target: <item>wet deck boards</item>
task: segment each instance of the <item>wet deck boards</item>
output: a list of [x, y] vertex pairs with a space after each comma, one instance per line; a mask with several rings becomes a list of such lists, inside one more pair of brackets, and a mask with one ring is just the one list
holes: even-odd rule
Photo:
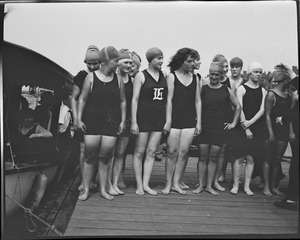
[[[252, 189], [255, 193], [253, 197], [246, 196], [241, 187], [238, 195], [229, 194], [231, 187], [231, 168], [228, 164], [226, 180], [222, 185], [226, 188], [226, 192], [220, 192], [220, 196], [214, 196], [206, 192], [195, 194], [191, 193], [197, 182], [197, 173], [196, 168], [197, 158], [190, 157], [186, 170], [184, 180], [190, 187], [186, 195], [181, 195], [172, 191], [168, 196], [161, 193], [165, 182], [164, 171], [165, 163], [164, 159], [160, 162], [155, 162], [150, 184], [153, 189], [160, 193], [156, 196], [147, 195], [141, 196], [135, 195], [135, 184], [132, 166], [132, 155], [128, 155], [126, 163], [125, 179], [127, 186], [124, 196], [117, 196], [112, 202], [99, 197], [99, 193], [93, 193], [87, 201], [78, 201], [66, 230], [64, 236], [151, 236], [159, 235], [177, 236], [205, 236], [217, 235], [260, 236], [274, 234], [293, 236], [298, 233], [298, 213], [276, 207], [273, 202], [282, 198], [278, 196], [266, 197], [257, 189], [259, 178], [252, 180]], [[285, 160], [282, 165], [285, 177], [280, 186], [283, 191], [287, 189], [289, 163]]]

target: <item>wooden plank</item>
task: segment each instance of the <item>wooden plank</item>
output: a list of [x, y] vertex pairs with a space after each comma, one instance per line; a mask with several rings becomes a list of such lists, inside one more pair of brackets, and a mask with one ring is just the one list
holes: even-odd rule
[[114, 220], [114, 221], [105, 220], [99, 221], [89, 221], [88, 223], [84, 220], [77, 220], [76, 222], [80, 229], [89, 229], [98, 232], [102, 230], [102, 229], [111, 230], [111, 235], [115, 229], [123, 230], [133, 230], [131, 231], [139, 230], [139, 231], [143, 230], [150, 231], [154, 230], [158, 233], [162, 232], [166, 230], [176, 233], [196, 233], [201, 234], [205, 233], [216, 234], [254, 234], [258, 233], [267, 234], [281, 234], [294, 233], [296, 232], [288, 228], [278, 228], [278, 226], [260, 226], [238, 225], [232, 225], [225, 223], [218, 224], [214, 223], [207, 223], [203, 222], [197, 223], [188, 223], [182, 222], [170, 223], [166, 222], [162, 224], [153, 221], [145, 222], [136, 222], [133, 225], [131, 222]]
[[[182, 222], [187, 223], [210, 224], [214, 224], [243, 225], [256, 226], [258, 222], [254, 221], [248, 221], [252, 218], [243, 217], [239, 218], [235, 215], [228, 216], [226, 217], [223, 215], [214, 216], [208, 213], [202, 213], [203, 218], [200, 218], [201, 215], [196, 215], [191, 216], [188, 211], [184, 216], [183, 211], [176, 215], [173, 212], [173, 215], [159, 215], [154, 212], [146, 214], [137, 214], [127, 213], [126, 215], [123, 213], [116, 213], [112, 214], [107, 212], [101, 213], [81, 212], [79, 217], [72, 219], [80, 222], [84, 218], [85, 222], [81, 227], [89, 225], [89, 221], [94, 221], [100, 217], [104, 220], [109, 221], [142, 222], [151, 222], [153, 219], [153, 215], [156, 214], [155, 219], [157, 223], [173, 223]], [[256, 217], [256, 219], [259, 219], [263, 226], [281, 226], [290, 227], [291, 224], [296, 226], [297, 220], [290, 221], [289, 223], [282, 219], [274, 218], [268, 218], [268, 215], [263, 215], [263, 218]], [[70, 226], [75, 226], [73, 222]]]
[[[135, 180], [132, 165], [132, 156], [128, 155], [126, 163], [125, 180], [128, 188], [124, 190], [125, 195], [115, 197], [114, 201], [108, 201], [100, 197], [99, 193], [93, 193], [87, 201], [78, 201], [64, 236], [151, 236], [155, 235], [188, 236], [220, 235], [229, 236], [234, 234], [255, 236], [257, 234], [275, 234], [279, 237], [281, 233], [290, 236], [298, 233], [298, 213], [279, 208], [273, 205], [273, 202], [282, 198], [281, 196], [265, 197], [257, 187], [259, 183], [258, 177], [252, 181], [252, 190], [256, 193], [251, 198], [241, 191], [237, 196], [229, 193], [232, 185], [231, 180], [231, 169], [227, 168], [226, 183], [220, 184], [226, 188], [226, 192], [219, 192], [220, 196], [213, 196], [206, 192], [195, 194], [191, 193], [197, 182], [197, 158], [191, 158], [187, 166], [184, 180], [191, 186], [186, 195], [181, 195], [172, 191], [168, 196], [161, 193], [165, 183], [164, 160], [155, 163], [150, 184], [159, 193], [156, 197], [148, 194], [141, 196], [135, 195]], [[287, 177], [279, 184], [284, 191], [287, 186], [289, 162], [283, 162], [282, 167]]]

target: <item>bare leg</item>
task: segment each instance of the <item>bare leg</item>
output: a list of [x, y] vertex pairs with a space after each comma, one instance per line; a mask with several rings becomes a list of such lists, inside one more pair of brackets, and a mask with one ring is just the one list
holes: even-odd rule
[[204, 186], [206, 183], [206, 179], [205, 181], [207, 168], [208, 154], [210, 146], [207, 144], [200, 144], [199, 147], [199, 159], [197, 165], [197, 169], [199, 182], [199, 186], [194, 190], [191, 192], [197, 194], [202, 192], [204, 190]]
[[234, 163], [233, 170], [233, 172], [234, 180], [232, 189], [230, 191], [231, 194], [237, 194], [239, 189], [239, 183], [241, 170], [244, 158], [243, 156], [242, 158], [236, 159]]
[[214, 180], [214, 186], [217, 190], [221, 191], [225, 191], [225, 188], [223, 187], [218, 183], [218, 179], [220, 178], [224, 163], [225, 153], [226, 148], [226, 144], [223, 144], [223, 146], [221, 148], [218, 158], [216, 169]]
[[181, 132], [179, 146], [179, 152], [176, 164], [175, 172], [174, 174], [172, 190], [173, 190], [181, 194], [186, 194], [186, 192], [180, 188], [180, 186], [179, 182], [183, 172], [185, 166], [188, 159], [188, 154], [190, 146], [192, 142], [195, 130], [194, 128], [191, 128], [187, 129], [182, 129]]
[[284, 194], [278, 189], [280, 188], [276, 187], [276, 180], [278, 175], [279, 169], [279, 165], [281, 164], [281, 160], [285, 151], [287, 146], [287, 142], [278, 141], [276, 145], [277, 145], [275, 149], [273, 148], [275, 150], [275, 154], [273, 163], [273, 167], [271, 183], [271, 191], [276, 194], [281, 196]]
[[99, 144], [100, 146], [101, 137], [98, 135], [86, 135], [84, 136], [85, 146], [84, 159], [82, 173], [83, 185], [83, 189], [81, 193], [78, 198], [78, 199], [83, 201], [88, 199], [89, 195], [90, 185], [91, 181], [94, 171], [95, 164], [98, 160]]
[[117, 141], [114, 158], [113, 173], [113, 181], [112, 186], [117, 193], [122, 195], [125, 193], [118, 188], [118, 183], [119, 177], [121, 173], [123, 164], [124, 155], [129, 142], [129, 137], [119, 137]]
[[184, 165], [183, 171], [182, 171], [179, 183], [180, 188], [183, 189], [189, 189], [189, 186], [187, 185], [183, 182], [183, 178], [185, 171], [188, 161], [189, 157], [189, 155], [188, 153], [185, 157], [186, 159], [184, 161], [185, 164]]
[[143, 158], [147, 143], [148, 139], [149, 133], [145, 132], [141, 132], [136, 138], [135, 145], [135, 147], [133, 155], [133, 168], [134, 170], [137, 187], [136, 192], [137, 195], [144, 195], [143, 183], [142, 179], [143, 165]]
[[124, 155], [122, 168], [121, 170], [119, 179], [118, 184], [119, 189], [126, 189], [127, 187], [124, 180], [125, 167], [126, 165], [127, 151]]
[[[81, 176], [83, 177], [83, 173], [84, 157], [84, 142], [80, 142], [79, 145], [80, 143], [80, 149], [79, 160], [80, 164]], [[83, 189], [83, 178], [82, 180], [82, 181], [79, 187], [78, 188], [79, 191], [82, 191]]]
[[178, 147], [180, 139], [180, 130], [178, 129], [171, 129], [169, 136], [167, 140], [167, 156], [165, 164], [166, 183], [165, 187], [162, 191], [163, 194], [169, 194], [171, 190], [172, 187], [173, 177], [175, 171], [176, 163], [178, 155]]
[[114, 198], [113, 196], [106, 191], [107, 184], [108, 178], [108, 171], [109, 163], [113, 156], [114, 151], [114, 147], [117, 139], [116, 137], [106, 136], [102, 136], [102, 139], [100, 147], [99, 160], [99, 164], [98, 168], [100, 184], [100, 196], [108, 200], [113, 200]]
[[245, 175], [244, 192], [249, 196], [253, 196], [254, 194], [250, 189], [250, 182], [252, 178], [252, 174], [254, 169], [254, 160], [252, 156], [247, 156], [246, 158]]
[[107, 190], [109, 194], [115, 196], [119, 195], [119, 194], [113, 187], [112, 182], [113, 168], [114, 162], [115, 160], [113, 155], [112, 157], [109, 161], [108, 164], [108, 168], [107, 185]]
[[209, 156], [209, 160], [207, 170], [207, 182], [205, 190], [210, 193], [214, 195], [218, 195], [219, 193], [215, 191], [212, 187], [213, 182], [215, 174], [215, 171], [218, 159], [218, 155], [221, 149], [221, 147], [215, 145], [211, 145]]
[[143, 178], [143, 190], [152, 195], [157, 195], [157, 192], [150, 188], [149, 185], [150, 179], [154, 164], [155, 160], [155, 154], [162, 135], [162, 132], [152, 132], [148, 134], [150, 135], [149, 136], [146, 151], [146, 156], [143, 169], [144, 169]]

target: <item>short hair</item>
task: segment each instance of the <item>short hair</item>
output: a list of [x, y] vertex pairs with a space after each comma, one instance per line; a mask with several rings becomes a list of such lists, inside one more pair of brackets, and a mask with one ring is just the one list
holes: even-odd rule
[[184, 62], [190, 56], [193, 58], [197, 58], [199, 55], [197, 51], [193, 49], [185, 47], [178, 50], [175, 55], [171, 58], [171, 60], [168, 65], [168, 68], [169, 66], [171, 72], [173, 72], [178, 69], [180, 68], [180, 67]]

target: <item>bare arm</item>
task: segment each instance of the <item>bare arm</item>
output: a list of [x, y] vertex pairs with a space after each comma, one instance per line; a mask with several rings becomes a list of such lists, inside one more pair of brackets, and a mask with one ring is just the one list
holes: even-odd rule
[[249, 127], [257, 121], [263, 116], [265, 111], [265, 108], [264, 103], [265, 105], [266, 90], [262, 89], [262, 99], [260, 108], [258, 112], [249, 120], [243, 120], [242, 125], [244, 128], [248, 128]]
[[75, 84], [74, 83], [73, 87], [71, 103], [71, 105], [74, 121], [74, 125], [76, 129], [77, 126], [77, 117], [78, 119], [77, 115], [78, 101], [80, 94], [80, 88]]
[[269, 135], [269, 139], [270, 141], [274, 141], [275, 139], [274, 133], [273, 131], [271, 119], [270, 115], [274, 104], [275, 102], [275, 95], [270, 91], [269, 91], [266, 96], [265, 104], [265, 108], [266, 122], [267, 128]]
[[200, 78], [199, 80], [197, 76], [196, 87], [195, 100], [196, 116], [197, 120], [195, 132], [195, 135], [199, 135], [201, 133], [202, 129], [201, 121], [202, 115], [202, 108], [201, 93], [202, 87], [200, 85]]
[[123, 81], [118, 78], [120, 91], [120, 100], [121, 116], [121, 122], [119, 128], [119, 134], [125, 130], [126, 126], [126, 104], [125, 89]]
[[39, 124], [36, 128], [36, 129], [35, 133], [32, 134], [28, 137], [31, 138], [51, 138], [53, 137], [52, 133], [44, 128], [40, 125]]
[[241, 107], [238, 100], [237, 99], [234, 93], [231, 89], [228, 88], [230, 96], [230, 100], [235, 109], [234, 111], [234, 115], [232, 123], [225, 123], [225, 128], [224, 128], [225, 130], [229, 130], [235, 127], [239, 119], [241, 110]]
[[83, 86], [78, 102], [77, 121], [78, 128], [84, 132], [86, 131], [86, 127], [85, 125], [82, 121], [82, 117], [83, 111], [84, 110], [87, 99], [88, 96], [91, 90], [91, 87], [93, 83], [93, 73], [89, 73], [85, 79]]
[[167, 77], [166, 82], [167, 80], [168, 92], [167, 98], [166, 115], [166, 121], [165, 125], [163, 129], [166, 132], [170, 132], [172, 121], [172, 102], [174, 94], [174, 74], [170, 73]]
[[133, 93], [131, 109], [131, 122], [132, 120], [131, 127], [131, 133], [135, 135], [139, 134], [139, 131], [137, 123], [137, 112], [138, 104], [140, 93], [141, 88], [145, 80], [144, 76], [142, 72], [138, 72], [133, 82]]

